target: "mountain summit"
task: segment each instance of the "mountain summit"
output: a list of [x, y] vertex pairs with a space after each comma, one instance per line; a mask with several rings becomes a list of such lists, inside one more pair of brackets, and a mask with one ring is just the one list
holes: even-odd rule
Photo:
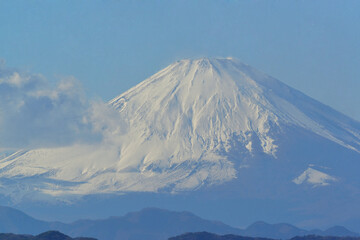
[[[244, 142], [248, 142], [248, 148], [251, 153], [251, 144], [248, 135], [255, 135], [260, 140], [262, 151], [275, 156], [277, 146], [271, 133], [282, 124], [302, 127], [339, 144], [360, 153], [359, 123], [351, 120], [280, 82], [232, 58], [220, 59], [211, 59], [204, 58], [195, 60], [184, 60], [174, 63], [123, 94], [109, 102], [112, 106], [127, 116], [130, 124], [135, 123], [144, 126], [144, 131], [149, 128], [154, 129], [167, 140], [180, 137], [189, 143], [194, 143], [196, 138], [201, 144], [201, 148], [216, 150], [227, 149], [231, 136], [236, 135]], [[195, 151], [196, 145], [191, 145], [191, 152]], [[139, 115], [139, 119], [133, 117]]]
[[[358, 177], [356, 173], [360, 163], [360, 123], [324, 105], [275, 79], [231, 58], [202, 59], [182, 60], [172, 64], [109, 102], [109, 106], [117, 112], [116, 118], [111, 120], [118, 126], [114, 130], [107, 134], [103, 142], [97, 145], [80, 145], [58, 148], [21, 151], [0, 160], [0, 180], [2, 193], [14, 197], [37, 194], [64, 197], [74, 195], [135, 192], [175, 192], [188, 191], [232, 182], [241, 195], [251, 195], [282, 194], [283, 189], [292, 189], [321, 188], [349, 184], [357, 190]], [[257, 192], [254, 187], [267, 190]]]

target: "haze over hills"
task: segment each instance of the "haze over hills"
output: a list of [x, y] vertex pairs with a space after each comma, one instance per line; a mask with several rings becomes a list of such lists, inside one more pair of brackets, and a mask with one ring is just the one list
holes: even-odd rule
[[[324, 105], [275, 79], [231, 58], [181, 60], [167, 67], [109, 102], [110, 109], [103, 116], [103, 141], [97, 144], [79, 145], [57, 148], [21, 150], [0, 160], [0, 193], [18, 201], [36, 200], [45, 201], [56, 199], [69, 201], [80, 196], [95, 194], [128, 194], [134, 192], [148, 192], [178, 194], [193, 192], [205, 196], [224, 196], [235, 199], [261, 199], [287, 202], [280, 211], [297, 216], [296, 221], [309, 225], [317, 221], [325, 225], [340, 223], [349, 223], [353, 226], [359, 226], [360, 210], [358, 203], [360, 199], [360, 123]], [[227, 208], [227, 212], [235, 208], [235, 203]]]
[[71, 236], [89, 236], [103, 240], [115, 240], [119, 239], [128, 240], [139, 240], [143, 239], [154, 240], [165, 240], [170, 237], [189, 232], [209, 231], [219, 234], [236, 234], [244, 236], [261, 237], [266, 237], [280, 239], [288, 239], [295, 236], [300, 236], [314, 234], [325, 236], [329, 235], [334, 236], [357, 236], [359, 235], [344, 228], [333, 228], [323, 231], [319, 230], [307, 231], [288, 224], [268, 224], [264, 222], [257, 222], [244, 229], [235, 228], [218, 221], [212, 221], [203, 219], [189, 212], [177, 212], [154, 208], [148, 208], [136, 212], [132, 212], [120, 217], [111, 217], [106, 219], [92, 220], [80, 220], [70, 223], [52, 222], [40, 221], [29, 216], [20, 211], [7, 207], [0, 207], [0, 232], [6, 233], [29, 234], [37, 235], [43, 232], [51, 230], [57, 230]]

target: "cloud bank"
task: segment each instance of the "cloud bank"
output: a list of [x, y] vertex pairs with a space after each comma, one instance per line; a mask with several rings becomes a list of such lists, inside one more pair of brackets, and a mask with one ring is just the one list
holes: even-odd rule
[[52, 86], [43, 76], [36, 74], [30, 74], [7, 68], [4, 64], [0, 65], [0, 149], [19, 148], [49, 147], [69, 145], [75, 143], [100, 141], [102, 137], [103, 122], [99, 122], [99, 112], [105, 112], [106, 104], [99, 101], [95, 102], [89, 101], [86, 97], [81, 85], [75, 78], [71, 77], [66, 78], [59, 81], [56, 86]]

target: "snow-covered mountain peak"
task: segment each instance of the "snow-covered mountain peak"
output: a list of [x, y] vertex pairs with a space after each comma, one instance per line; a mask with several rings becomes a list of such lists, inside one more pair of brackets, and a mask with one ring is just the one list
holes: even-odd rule
[[[193, 60], [188, 59], [177, 61], [126, 92], [110, 101], [111, 105], [120, 111], [124, 111], [124, 118], [130, 117], [129, 124], [140, 121], [144, 128], [149, 128], [147, 124], [168, 136], [170, 132], [175, 133], [177, 129], [188, 133], [186, 126], [191, 128], [191, 132], [197, 138], [210, 139], [215, 137], [218, 144], [225, 144], [233, 134], [240, 136], [246, 141], [248, 134], [252, 133], [259, 137], [264, 153], [275, 155], [277, 147], [269, 133], [270, 126], [279, 126], [279, 122], [289, 125], [299, 126], [356, 151], [360, 150], [359, 135], [354, 128], [342, 128], [344, 116], [280, 82], [233, 58], [201, 58]], [[329, 132], [329, 126], [338, 129], [335, 131]], [[137, 115], [141, 115], [141, 118], [132, 118]], [[342, 138], [347, 138], [347, 144]], [[350, 123], [360, 125], [354, 121]]]
[[[162, 137], [168, 140], [172, 138], [190, 140], [185, 144], [191, 144], [186, 148], [193, 153], [195, 145], [202, 149], [220, 150], [228, 147], [229, 140], [235, 135], [245, 139], [250, 137], [250, 132], [255, 132], [260, 139], [264, 152], [275, 155], [276, 147], [273, 140], [268, 134], [270, 124], [277, 124], [278, 117], [271, 111], [273, 107], [264, 94], [263, 88], [244, 71], [252, 72], [251, 68], [230, 59], [214, 59], [202, 58], [194, 60], [182, 60], [173, 64], [109, 102], [115, 108], [119, 110], [127, 121], [132, 130], [134, 126], [141, 127], [146, 134], [147, 129], [152, 129]], [[149, 136], [154, 136], [153, 132], [148, 132]], [[147, 137], [143, 139], [150, 140]]]
[[[233, 58], [202, 58], [193, 60], [189, 59], [177, 61], [110, 101], [109, 106], [116, 110], [116, 118], [110, 120], [120, 131], [111, 131], [106, 134], [103, 142], [96, 146], [75, 146], [52, 149], [38, 149], [18, 153], [0, 161], [0, 179], [12, 179], [12, 185], [7, 184], [3, 191], [14, 193], [8, 190], [24, 184], [26, 189], [36, 189], [42, 193], [56, 195], [129, 192], [130, 191], [159, 191], [176, 192], [184, 190], [193, 190], [205, 185], [209, 186], [233, 180], [239, 176], [241, 170], [254, 168], [252, 160], [259, 156], [263, 159], [275, 159], [274, 168], [284, 174], [287, 170], [275, 168], [283, 164], [290, 163], [297, 153], [296, 146], [283, 147], [287, 139], [317, 139], [314, 144], [326, 145], [330, 143], [356, 153], [360, 152], [360, 124], [273, 78]], [[309, 182], [323, 186], [333, 179], [310, 169], [297, 179], [296, 183]], [[302, 171], [307, 159], [302, 159], [299, 163], [289, 165], [300, 166]], [[289, 183], [298, 176], [298, 169], [294, 169], [295, 175], [286, 178]], [[278, 159], [280, 149], [283, 155]]]

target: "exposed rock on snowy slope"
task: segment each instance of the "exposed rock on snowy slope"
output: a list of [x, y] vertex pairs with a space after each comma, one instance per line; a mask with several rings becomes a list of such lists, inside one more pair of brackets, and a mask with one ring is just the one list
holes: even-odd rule
[[[360, 123], [349, 118], [293, 89], [277, 80], [233, 59], [205, 59], [181, 60], [167, 67], [131, 89], [110, 101], [109, 105], [117, 111], [116, 118], [109, 119], [114, 126], [105, 135], [103, 142], [97, 145], [80, 145], [51, 149], [38, 149], [27, 151], [21, 151], [0, 160], [0, 192], [15, 197], [36, 193], [64, 197], [68, 195], [80, 195], [98, 193], [118, 193], [131, 191], [174, 192], [197, 189], [202, 186], [209, 186], [231, 181], [237, 178], [242, 182], [248, 168], [260, 176], [268, 176], [269, 167], [262, 167], [258, 159], [271, 159], [273, 174], [284, 176], [279, 181], [285, 184], [306, 182], [321, 186], [325, 186], [335, 182], [335, 178], [311, 168], [300, 174], [309, 163], [309, 159], [301, 157], [296, 149], [309, 140], [316, 139], [312, 145], [316, 151], [326, 146], [336, 146], [343, 151], [349, 152], [359, 160], [360, 156]], [[333, 155], [325, 164], [320, 156], [318, 161], [331, 169], [338, 166]], [[330, 153], [324, 152], [324, 156]]]

